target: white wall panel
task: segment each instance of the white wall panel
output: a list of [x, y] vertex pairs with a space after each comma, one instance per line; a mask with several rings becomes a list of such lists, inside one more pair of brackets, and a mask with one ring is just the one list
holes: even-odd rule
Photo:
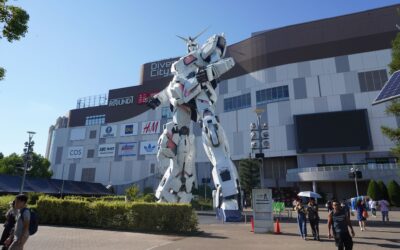
[[314, 76], [315, 77], [310, 77], [306, 78], [306, 82], [307, 96], [308, 98], [315, 97], [319, 97], [319, 93], [318, 78]]
[[366, 52], [361, 54], [362, 60], [363, 65], [365, 70], [375, 69], [379, 67], [379, 65], [376, 53], [374, 52]]
[[340, 111], [342, 110], [340, 96], [329, 96], [327, 97], [328, 107], [330, 112], [333, 111]]
[[276, 66], [276, 81], [282, 81], [288, 79], [288, 69], [286, 65], [279, 65], [281, 66]]
[[333, 85], [332, 80], [330, 75], [321, 75], [319, 76], [320, 80], [321, 96], [329, 96], [333, 95]]
[[353, 54], [348, 56], [349, 61], [350, 71], [363, 71], [364, 67], [362, 60], [362, 57], [360, 53], [356, 53], [358, 54]]
[[298, 71], [298, 67], [297, 63], [286, 64], [287, 70], [287, 78], [290, 79], [298, 78], [299, 76]]
[[311, 74], [313, 76], [324, 74], [324, 70], [323, 66], [321, 62], [321, 60], [312, 60], [311, 62], [310, 60]]
[[346, 94], [346, 90], [344, 76], [343, 74], [334, 74], [330, 75], [331, 78], [333, 95], [337, 95]]
[[268, 120], [269, 127], [270, 126], [278, 126], [279, 124], [278, 103], [272, 103], [267, 106]]
[[325, 74], [332, 74], [336, 73], [336, 66], [335, 59], [333, 58], [325, 58], [327, 59], [322, 59], [321, 61], [323, 65], [323, 69]]

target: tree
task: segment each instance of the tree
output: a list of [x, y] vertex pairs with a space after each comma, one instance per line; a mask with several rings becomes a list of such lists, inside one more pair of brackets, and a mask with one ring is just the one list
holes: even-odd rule
[[241, 187], [244, 192], [247, 202], [249, 203], [252, 191], [253, 188], [260, 187], [260, 163], [258, 160], [254, 159], [244, 159], [246, 160], [241, 160], [239, 164], [239, 175]]
[[[2, 30], [2, 35], [0, 35], [0, 40], [3, 36], [9, 41], [7, 42], [12, 42], [18, 40], [22, 37], [24, 37], [28, 29], [28, 25], [27, 24], [29, 20], [29, 16], [26, 11], [19, 7], [7, 4], [7, 0], [0, 0], [0, 27]], [[0, 82], [4, 78], [5, 72], [4, 68], [0, 67]]]
[[396, 206], [400, 206], [400, 187], [396, 181], [393, 180], [388, 183], [388, 190], [389, 200], [392, 205]]
[[[50, 178], [53, 174], [50, 168], [50, 162], [42, 156], [33, 152], [32, 156], [32, 160], [28, 167], [27, 172], [28, 176], [44, 178]], [[1, 159], [0, 160], [0, 174], [18, 175], [22, 175], [24, 168], [24, 159], [23, 155], [18, 155], [14, 153], [10, 155]]]
[[380, 200], [380, 196], [379, 198], [381, 191], [380, 193], [379, 187], [376, 181], [371, 179], [368, 186], [367, 194], [371, 199], [376, 200]]
[[382, 180], [380, 180], [376, 183], [378, 183], [379, 188], [381, 192], [381, 199], [385, 199], [385, 200], [389, 201], [388, 191], [386, 186]]
[[133, 185], [131, 186], [126, 189], [125, 190], [126, 197], [128, 201], [133, 201], [139, 198], [140, 189], [139, 188], [137, 185]]
[[[395, 143], [395, 147], [391, 148], [391, 152], [398, 158], [400, 157], [400, 128], [391, 128], [386, 126], [382, 126], [381, 129], [383, 134], [387, 136], [389, 139]], [[389, 66], [390, 70], [390, 74], [391, 74], [400, 69], [400, 33], [398, 33], [395, 38], [392, 42], [392, 60]], [[397, 117], [400, 116], [400, 100], [396, 99], [390, 103], [390, 104], [386, 109], [386, 114], [393, 115]]]
[[0, 160], [4, 158], [3, 152], [2, 154], [0, 151]]

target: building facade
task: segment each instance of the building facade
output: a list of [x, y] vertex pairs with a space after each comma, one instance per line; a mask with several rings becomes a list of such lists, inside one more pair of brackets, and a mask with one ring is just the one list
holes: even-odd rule
[[[254, 154], [250, 147], [250, 123], [257, 120], [255, 109], [262, 109], [261, 121], [269, 124], [270, 148], [263, 150], [263, 181], [265, 187], [311, 189], [325, 193], [330, 197], [340, 197], [345, 190], [347, 196], [355, 195], [354, 182], [347, 177], [351, 167], [361, 169], [364, 178], [359, 182], [360, 192], [366, 192], [367, 181], [372, 178], [387, 181], [398, 177], [399, 170], [389, 149], [395, 145], [381, 133], [381, 125], [398, 128], [400, 120], [386, 114], [385, 110], [388, 104], [370, 105], [389, 76], [388, 64], [391, 60], [391, 42], [397, 34], [396, 23], [400, 22], [396, 10], [400, 5], [382, 8], [255, 33], [249, 38], [228, 47], [228, 55], [236, 60], [236, 66], [224, 76], [217, 88], [218, 97], [217, 112], [228, 139], [232, 157], [235, 163]], [[79, 100], [76, 109], [70, 110], [67, 117], [59, 118], [56, 124], [50, 128], [47, 154], [54, 172], [53, 178], [99, 182], [116, 186], [120, 191], [129, 184], [136, 183], [143, 187], [156, 187], [162, 173], [158, 172], [156, 159], [157, 141], [163, 126], [172, 116], [168, 105], [151, 111], [143, 104], [146, 97], [163, 89], [171, 79], [170, 66], [177, 58], [143, 64], [140, 83], [136, 86], [110, 90], [108, 95]], [[203, 150], [200, 125], [193, 123], [192, 130], [196, 137], [196, 166], [197, 180], [201, 183], [202, 178], [210, 178], [211, 166]]]

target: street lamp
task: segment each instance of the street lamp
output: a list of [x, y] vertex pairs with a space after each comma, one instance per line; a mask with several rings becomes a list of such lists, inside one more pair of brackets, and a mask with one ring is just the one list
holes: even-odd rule
[[255, 153], [255, 157], [261, 159], [260, 178], [260, 183], [261, 187], [264, 187], [264, 172], [263, 165], [264, 158], [263, 149], [268, 149], [270, 148], [269, 139], [268, 124], [266, 123], [261, 124], [261, 117], [262, 113], [266, 110], [262, 109], [256, 109], [254, 110], [257, 115], [257, 124], [253, 123], [250, 124], [250, 129], [251, 151], [260, 151], [257, 153]]
[[362, 177], [362, 172], [356, 167], [352, 167], [351, 169], [350, 167], [349, 177], [350, 179], [354, 179], [355, 183], [357, 198], [359, 195], [357, 179], [361, 179]]
[[20, 190], [20, 194], [24, 193], [23, 192], [26, 177], [27, 167], [28, 169], [28, 164], [30, 164], [32, 160], [32, 156], [33, 150], [34, 142], [32, 139], [33, 135], [36, 134], [35, 132], [31, 131], [27, 131], [27, 132], [29, 136], [28, 142], [25, 142], [24, 155], [24, 170], [21, 185]]

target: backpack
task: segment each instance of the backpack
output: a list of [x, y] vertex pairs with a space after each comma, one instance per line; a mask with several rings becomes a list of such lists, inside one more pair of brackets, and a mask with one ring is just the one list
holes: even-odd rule
[[38, 228], [38, 218], [37, 213], [28, 208], [23, 208], [20, 213], [21, 213], [21, 218], [23, 222], [24, 219], [23, 214], [27, 209], [30, 213], [30, 217], [29, 230], [29, 235], [33, 235], [37, 232]]

